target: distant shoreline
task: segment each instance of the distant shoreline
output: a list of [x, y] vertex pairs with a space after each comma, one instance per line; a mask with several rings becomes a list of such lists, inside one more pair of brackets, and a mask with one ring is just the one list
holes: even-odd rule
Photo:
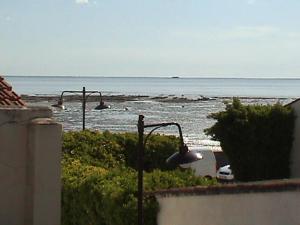
[[[143, 95], [103, 95], [102, 97], [103, 101], [114, 102], [138, 101], [144, 101], [148, 100], [160, 102], [175, 103], [189, 103], [207, 101], [226, 100], [230, 100], [235, 96], [231, 97], [227, 96], [221, 97], [210, 97], [202, 96], [195, 98], [190, 98], [183, 96], [179, 97], [174, 95], [153, 96]], [[52, 102], [56, 101], [61, 97], [58, 95], [21, 95], [21, 98], [30, 103], [41, 102], [45, 101]], [[270, 99], [271, 100], [286, 100], [291, 98], [282, 97], [280, 98], [272, 97], [249, 97], [243, 96], [237, 98], [244, 100], [252, 99], [257, 100], [261, 99], [266, 100]], [[66, 101], [72, 102], [81, 101], [82, 97], [81, 95], [67, 95], [62, 98]], [[99, 96], [89, 96], [87, 100], [89, 102], [99, 102]]]

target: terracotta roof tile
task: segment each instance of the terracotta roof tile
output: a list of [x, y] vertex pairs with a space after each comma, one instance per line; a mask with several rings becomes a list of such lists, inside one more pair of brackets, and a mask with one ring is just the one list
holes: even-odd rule
[[19, 107], [23, 107], [26, 105], [24, 101], [22, 101], [21, 97], [18, 95], [13, 91], [12, 90], [12, 86], [8, 83], [5, 80], [1, 75], [0, 78], [0, 107], [3, 106], [10, 106]]

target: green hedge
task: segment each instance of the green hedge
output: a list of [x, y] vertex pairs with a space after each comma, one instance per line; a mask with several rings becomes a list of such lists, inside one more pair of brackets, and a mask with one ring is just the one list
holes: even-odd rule
[[78, 159], [82, 163], [89, 165], [95, 166], [99, 166], [105, 168], [112, 168], [117, 167], [125, 163], [124, 149], [114, 140], [113, 136], [109, 138], [102, 134], [98, 132], [89, 131], [89, 130], [78, 132], [70, 132], [64, 133], [63, 142], [63, 153], [64, 158]]
[[227, 103], [225, 111], [214, 113], [208, 117], [218, 121], [212, 127], [205, 130], [206, 134], [211, 135], [214, 140], [220, 141], [222, 149], [228, 157], [236, 179], [243, 181], [247, 181], [285, 178], [289, 177], [290, 153], [293, 140], [293, 134], [295, 118], [294, 114], [291, 108], [282, 106], [281, 104], [269, 105], [242, 105], [239, 99], [234, 98], [232, 104]]
[[[65, 158], [70, 157], [74, 159], [78, 159], [83, 163], [90, 165], [99, 166], [106, 168], [118, 167], [122, 165], [137, 169], [137, 147], [138, 136], [134, 133], [111, 133], [107, 131], [102, 133], [95, 131], [86, 130], [79, 132], [68, 132], [64, 134], [63, 151]], [[157, 134], [151, 136], [147, 142], [144, 159], [144, 167], [145, 171], [151, 171], [154, 169], [158, 168], [162, 170], [168, 170], [172, 169], [165, 162], [166, 159], [175, 152], [178, 151], [179, 141], [177, 137]]]
[[[69, 132], [64, 134], [62, 169], [62, 181], [63, 185], [62, 196], [62, 225], [135, 225], [137, 222], [137, 173], [135, 169], [137, 136], [129, 133], [121, 134], [114, 134], [107, 132], [102, 133], [87, 131], [81, 132]], [[178, 141], [176, 137], [160, 135], [155, 135], [149, 141], [150, 153], [146, 154], [146, 160], [148, 160], [147, 169], [149, 171], [144, 173], [144, 187], [145, 191], [151, 191], [176, 187], [182, 187], [200, 185], [211, 185], [217, 182], [214, 180], [209, 180], [194, 176], [190, 170], [184, 170], [162, 171], [168, 168], [164, 166], [166, 157], [171, 153], [177, 150]], [[144, 199], [145, 221], [145, 225], [155, 225], [158, 208], [158, 204], [154, 197], [148, 197]]]

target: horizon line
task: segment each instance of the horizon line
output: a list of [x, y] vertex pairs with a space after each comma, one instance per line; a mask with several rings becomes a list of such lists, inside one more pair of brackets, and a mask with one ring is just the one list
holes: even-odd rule
[[88, 78], [139, 78], [160, 78], [181, 79], [191, 79], [195, 78], [200, 79], [300, 79], [300, 77], [271, 77], [267, 76], [259, 77], [254, 76], [256, 77], [251, 76], [247, 77], [239, 77], [231, 76], [233, 77], [221, 76], [162, 76], [134, 75], [14, 75], [10, 74], [6, 75], [0, 74], [0, 76], [7, 77], [59, 77]]

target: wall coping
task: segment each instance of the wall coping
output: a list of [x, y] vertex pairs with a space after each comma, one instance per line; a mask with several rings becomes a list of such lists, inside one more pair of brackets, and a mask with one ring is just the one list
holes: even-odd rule
[[300, 101], [300, 98], [298, 98], [294, 100], [289, 103], [288, 103], [284, 106], [292, 106], [296, 103]]
[[177, 188], [164, 190], [160, 190], [152, 192], [147, 192], [146, 194], [147, 196], [166, 197], [178, 196], [201, 195], [209, 195], [232, 194], [258, 193], [277, 192], [296, 191], [300, 191], [300, 179], [283, 179], [281, 180], [274, 180], [254, 182], [225, 184], [216, 185], [212, 186], [201, 186], [182, 188]]
[[16, 108], [14, 107], [1, 107], [0, 110], [0, 124], [4, 124], [14, 122], [16, 123], [29, 121], [33, 119], [40, 118], [52, 118], [53, 114], [52, 115], [52, 111], [49, 107], [31, 106], [29, 107]]

